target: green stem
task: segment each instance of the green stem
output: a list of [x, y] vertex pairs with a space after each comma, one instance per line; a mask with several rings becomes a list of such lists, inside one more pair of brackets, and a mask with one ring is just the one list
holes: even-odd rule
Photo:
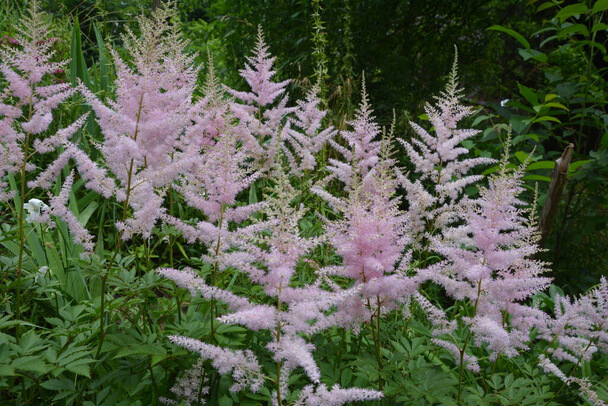
[[[471, 329], [470, 328], [464, 341], [462, 349], [460, 351], [459, 379], [457, 399], [457, 404], [460, 405], [462, 400], [461, 398], [462, 394], [462, 385], [464, 373], [464, 357], [466, 349], [472, 335]], [[478, 279], [478, 285], [477, 296], [473, 310], [473, 314], [471, 318], [475, 317], [478, 307], [481, 295], [482, 289], [481, 290], [482, 283], [482, 279]]]
[[[213, 265], [211, 272], [211, 286], [217, 287], [217, 280], [219, 268], [219, 264], [217, 259], [222, 245], [221, 236], [222, 229], [224, 220], [224, 216], [226, 208], [226, 206], [223, 202], [221, 206], [220, 217], [218, 222], [218, 226], [219, 232], [217, 242], [214, 251], [215, 256], [216, 260]], [[211, 315], [210, 319], [211, 325], [211, 335], [210, 339], [215, 341], [215, 319], [217, 316], [217, 303], [214, 297], [211, 300]]]
[[[26, 198], [27, 168], [28, 153], [30, 141], [31, 133], [27, 132], [23, 145], [23, 159], [20, 166], [20, 193], [19, 200], [20, 206], [18, 209], [19, 245], [18, 264], [16, 272], [16, 286], [15, 311], [15, 319], [18, 320], [21, 315], [21, 277], [23, 266], [23, 259], [25, 248], [24, 215], [24, 206]], [[33, 114], [33, 97], [30, 95], [27, 121], [30, 121]], [[16, 327], [15, 335], [16, 343], [19, 343], [21, 332], [19, 323]], [[32, 95], [34, 92], [33, 84], [30, 90]]]
[[[99, 359], [103, 342], [105, 337], [105, 295], [107, 280], [111, 272], [113, 264], [122, 245], [124, 231], [120, 231], [118, 236], [113, 254], [102, 277], [101, 292], [100, 317], [100, 337], [96, 354], [96, 358]], [[123, 206], [122, 219], [122, 223], [124, 223], [127, 217], [130, 195], [132, 190], [131, 186], [133, 178], [134, 159], [131, 159], [127, 176], [126, 194]], [[133, 139], [136, 142], [139, 130], [139, 125], [143, 104], [143, 93], [140, 98], [138, 112], [136, 118], [136, 124]]]

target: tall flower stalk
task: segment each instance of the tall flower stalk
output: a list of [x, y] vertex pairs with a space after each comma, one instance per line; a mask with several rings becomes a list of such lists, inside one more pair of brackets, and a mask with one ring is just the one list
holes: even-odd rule
[[[25, 228], [24, 205], [28, 197], [27, 178], [28, 174], [37, 168], [29, 161], [33, 153], [31, 149], [33, 140], [49, 129], [53, 119], [53, 111], [63, 101], [74, 93], [67, 84], [47, 84], [50, 76], [61, 70], [67, 61], [57, 62], [52, 61], [54, 54], [53, 47], [57, 39], [50, 36], [50, 25], [46, 23], [46, 16], [40, 12], [37, 2], [33, 0], [18, 29], [18, 35], [0, 49], [1, 58], [0, 71], [7, 83], [7, 87], [0, 95], [0, 201], [5, 201], [14, 196], [15, 191], [7, 191], [8, 185], [3, 181], [5, 174], [19, 174], [19, 186], [17, 214], [19, 236], [19, 249], [16, 273], [16, 292], [15, 315], [18, 320], [21, 310], [21, 280], [25, 248]], [[21, 335], [17, 328], [17, 339]]]

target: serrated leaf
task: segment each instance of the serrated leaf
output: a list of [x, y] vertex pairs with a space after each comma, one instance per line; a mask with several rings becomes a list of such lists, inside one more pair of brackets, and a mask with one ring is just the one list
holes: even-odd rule
[[64, 379], [63, 380], [57, 379], [51, 379], [41, 383], [40, 386], [44, 387], [45, 389], [57, 391], [74, 391], [74, 385], [71, 381]]
[[166, 355], [166, 351], [164, 348], [157, 345], [143, 344], [139, 345], [133, 346], [128, 346], [120, 349], [114, 359], [132, 355]]
[[515, 39], [527, 49], [531, 48], [529, 43], [522, 35], [515, 31], [511, 29], [498, 25], [494, 25], [490, 27], [489, 26], [488, 30], [491, 30], [503, 32], [509, 35]]
[[14, 368], [12, 365], [2, 364], [0, 364], [0, 376], [13, 376], [15, 375]]
[[48, 364], [41, 358], [36, 356], [27, 356], [25, 357], [18, 358], [13, 361], [11, 366], [16, 369], [20, 369], [20, 370], [37, 372], [41, 374], [44, 374], [50, 371], [53, 367]]
[[90, 378], [90, 369], [89, 364], [94, 362], [96, 360], [90, 359], [86, 359], [88, 360], [82, 360], [71, 363], [65, 366], [65, 369], [74, 373], [80, 375]]

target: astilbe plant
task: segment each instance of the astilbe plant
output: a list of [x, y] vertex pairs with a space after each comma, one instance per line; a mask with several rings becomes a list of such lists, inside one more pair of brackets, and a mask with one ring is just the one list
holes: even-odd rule
[[[302, 368], [312, 384], [302, 388], [297, 404], [342, 404], [358, 400], [375, 399], [382, 395], [378, 392], [362, 389], [342, 389], [336, 386], [329, 390], [321, 381], [321, 374], [313, 356], [314, 345], [308, 342], [305, 337], [329, 327], [333, 323], [327, 323], [330, 310], [357, 292], [351, 289], [334, 291], [322, 289], [323, 278], [318, 278], [311, 284], [303, 286], [293, 285], [293, 280], [304, 257], [321, 242], [318, 238], [304, 238], [300, 236], [299, 223], [305, 211], [292, 206], [296, 193], [282, 169], [275, 169], [273, 180], [275, 184], [261, 212], [267, 218], [260, 226], [238, 234], [232, 244], [235, 249], [225, 253], [214, 259], [222, 269], [233, 267], [247, 275], [252, 282], [262, 286], [269, 303], [257, 303], [252, 299], [243, 298], [224, 290], [209, 285], [191, 271], [179, 271], [172, 269], [160, 269], [159, 273], [174, 280], [177, 284], [210, 299], [226, 302], [231, 311], [218, 319], [223, 323], [242, 325], [254, 331], [267, 330], [271, 332], [271, 340], [265, 345], [275, 362], [275, 371], [263, 373], [259, 363], [249, 350], [231, 351], [190, 338], [182, 337], [171, 337], [172, 341], [188, 349], [196, 351], [203, 357], [211, 360], [220, 373], [231, 372], [235, 382], [231, 390], [237, 391], [247, 387], [253, 391], [259, 389], [264, 379], [274, 383], [273, 404], [282, 405], [285, 400], [293, 396], [289, 383], [289, 377], [296, 368]], [[240, 362], [232, 363], [235, 357], [242, 358]], [[221, 358], [218, 354], [228, 354]]]
[[[532, 211], [530, 221], [525, 218], [525, 203], [516, 197], [522, 192], [522, 167], [510, 174], [507, 170], [507, 152], [498, 173], [490, 178], [488, 187], [480, 188], [480, 198], [464, 201], [458, 214], [463, 224], [444, 230], [443, 235], [431, 237], [431, 249], [443, 256], [444, 260], [418, 272], [421, 278], [431, 280], [442, 286], [447, 294], [456, 300], [465, 300], [473, 306], [472, 315], [461, 319], [469, 327], [469, 332], [457, 354], [457, 363], [478, 370], [477, 362], [469, 355], [465, 358], [467, 346], [472, 339], [477, 346], [487, 345], [491, 361], [501, 354], [510, 357], [518, 355], [520, 350], [528, 349], [532, 329], [544, 325], [546, 317], [542, 311], [526, 304], [526, 300], [549, 285], [551, 278], [542, 276], [546, 271], [545, 264], [533, 258], [539, 251], [538, 243], [539, 237]], [[436, 339], [435, 342], [453, 352], [454, 342]]]
[[496, 161], [490, 158], [471, 158], [466, 156], [469, 151], [460, 143], [479, 133], [479, 130], [458, 128], [459, 121], [474, 114], [472, 109], [462, 104], [462, 90], [459, 86], [457, 72], [457, 55], [445, 90], [438, 96], [436, 105], [426, 104], [425, 111], [433, 128], [433, 133], [414, 122], [409, 122], [419, 138], [415, 137], [408, 140], [399, 138], [398, 140], [403, 146], [417, 176], [416, 180], [400, 172], [397, 177], [405, 191], [405, 200], [408, 206], [409, 226], [415, 248], [424, 251], [428, 248], [428, 237], [438, 233], [453, 221], [459, 208], [459, 203], [466, 187], [482, 180], [483, 176], [468, 173], [475, 167]]
[[[7, 86], [0, 91], [0, 202], [6, 201], [15, 195], [15, 190], [7, 190], [6, 176], [18, 175], [17, 215], [19, 238], [19, 248], [16, 273], [17, 279], [17, 288], [15, 310], [18, 319], [21, 309], [21, 275], [23, 267], [25, 248], [25, 210], [29, 194], [27, 182], [28, 174], [38, 169], [32, 162], [32, 142], [37, 142], [51, 126], [53, 119], [53, 111], [74, 92], [68, 84], [60, 83], [51, 84], [51, 75], [61, 72], [67, 61], [53, 62], [54, 53], [53, 47], [57, 39], [50, 36], [51, 30], [44, 16], [40, 11], [38, 2], [33, 0], [18, 29], [19, 34], [8, 43], [3, 43], [0, 49], [0, 70]], [[74, 134], [82, 123], [80, 122], [57, 132], [68, 136]], [[62, 208], [57, 207], [53, 214], [60, 215], [65, 212]], [[49, 222], [48, 213], [41, 213]], [[17, 338], [21, 329], [17, 328]]]
[[33, 2], [29, 9], [29, 13], [23, 17], [18, 35], [8, 44], [3, 44], [0, 50], [0, 70], [7, 84], [0, 94], [0, 187], [0, 200], [7, 200], [13, 193], [6, 190], [7, 185], [4, 180], [7, 173], [20, 173], [24, 183], [26, 173], [36, 169], [28, 160], [32, 152], [30, 148], [33, 141], [49, 128], [53, 119], [53, 112], [59, 104], [71, 96], [73, 91], [67, 83], [49, 84], [51, 75], [59, 71], [66, 65], [67, 61], [53, 62], [54, 53], [53, 48], [58, 38], [50, 37], [51, 32], [50, 25], [46, 23], [45, 15], [39, 11], [37, 2]]
[[[608, 404], [601, 400], [586, 377], [579, 378], [574, 375], [583, 362], [589, 362], [597, 352], [608, 353], [608, 280], [603, 276], [599, 285], [577, 299], [557, 294], [554, 301], [554, 314], [548, 318], [545, 329], [540, 329], [540, 335], [552, 343], [547, 350], [547, 354], [543, 354], [539, 357], [538, 364], [546, 373], [554, 375], [563, 381], [564, 386], [574, 383], [579, 386], [580, 394], [596, 406]], [[569, 363], [573, 365], [567, 374], [556, 364]]]
[[[117, 223], [122, 239], [128, 239], [136, 233], [148, 238], [152, 228], [162, 213], [163, 195], [165, 189], [182, 173], [186, 172], [192, 160], [189, 156], [198, 155], [199, 150], [193, 151], [188, 138], [182, 136], [191, 124], [192, 106], [192, 97], [198, 70], [192, 66], [192, 56], [187, 56], [184, 50], [186, 45], [177, 26], [175, 10], [167, 5], [156, 10], [150, 18], [139, 17], [141, 35], [137, 36], [129, 30], [123, 39], [132, 65], [125, 62], [115, 50], [111, 50], [116, 70], [116, 100], [108, 100], [106, 104], [83, 85], [78, 88], [92, 108], [104, 138], [97, 146], [103, 158], [103, 165], [97, 164], [65, 136], [52, 142], [52, 146], [63, 146], [63, 152], [31, 185], [49, 187], [51, 181], [70, 160], [74, 161], [81, 177], [87, 181], [85, 186], [106, 197], [113, 196], [124, 205], [123, 219]], [[46, 152], [52, 147], [50, 143], [40, 144], [40, 152]], [[133, 214], [126, 215], [130, 208]]]
[[281, 130], [285, 124], [286, 116], [294, 112], [296, 108], [287, 106], [288, 98], [286, 92], [286, 88], [290, 81], [273, 82], [272, 78], [277, 73], [273, 68], [275, 58], [270, 55], [268, 47], [265, 42], [261, 27], [258, 27], [257, 41], [252, 56], [248, 57], [245, 68], [240, 71], [240, 75], [247, 83], [250, 89], [249, 91], [243, 91], [227, 88], [228, 93], [236, 99], [230, 105], [232, 113], [238, 121], [236, 132], [244, 147], [249, 151], [252, 158], [255, 162], [264, 172], [268, 171], [275, 161], [275, 157], [282, 145]]

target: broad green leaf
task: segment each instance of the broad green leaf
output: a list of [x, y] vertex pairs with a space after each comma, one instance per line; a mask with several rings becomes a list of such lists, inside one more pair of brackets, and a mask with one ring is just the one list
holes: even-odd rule
[[549, 107], [554, 107], [558, 108], [568, 111], [570, 110], [567, 107], [560, 103], [556, 102], [551, 102], [544, 104], [544, 106]]
[[558, 97], [560, 97], [556, 94], [546, 94], [545, 97], [545, 102], [548, 102]]
[[514, 38], [527, 49], [531, 48], [529, 43], [522, 35], [515, 31], [511, 29], [504, 27], [500, 25], [494, 25], [490, 27], [489, 26], [488, 30], [491, 30], [503, 32], [513, 37]]
[[540, 162], [535, 162], [530, 164], [526, 169], [529, 171], [531, 170], [546, 169], [552, 169], [556, 166], [554, 161], [538, 161]]
[[597, 23], [592, 26], [591, 31], [592, 32], [607, 30], [608, 30], [608, 24], [604, 23]]
[[0, 376], [14, 376], [15, 374], [14, 367], [11, 365], [4, 364], [0, 364]]
[[544, 53], [540, 51], [533, 49], [519, 49], [518, 52], [523, 59], [526, 60], [533, 59], [538, 61], [542, 63], [546, 63], [548, 59], [547, 55]]
[[539, 103], [538, 97], [534, 92], [534, 91], [526, 86], [521, 84], [518, 82], [517, 84], [521, 95], [533, 106], [538, 105]]
[[582, 160], [580, 161], [572, 162], [569, 166], [569, 173], [571, 174], [585, 164], [585, 163], [592, 162], [592, 160]]
[[523, 177], [523, 180], [533, 180], [550, 182], [551, 180], [551, 178], [546, 176], [536, 175], [527, 175]]
[[568, 35], [575, 34], [581, 34], [586, 37], [590, 36], [589, 35], [589, 31], [587, 27], [585, 25], [581, 24], [573, 24], [567, 27], [566, 27], [559, 31], [558, 36], [558, 37], [563, 38], [564, 38]]
[[534, 123], [548, 121], [556, 122], [561, 124], [561, 122], [558, 118], [550, 116], [542, 116], [537, 118], [532, 121]]
[[595, 13], [607, 10], [608, 8], [608, 0], [597, 0], [594, 4], [592, 8], [592, 13]]
[[581, 3], [577, 3], [575, 4], [569, 5], [560, 10], [555, 16], [560, 19], [561, 22], [563, 22], [568, 18], [573, 16], [578, 15], [584, 14], [588, 12], [588, 8], [585, 4]]
[[536, 10], [537, 13], [552, 7], [554, 7], [557, 5], [553, 2], [545, 2], [538, 6]]
[[527, 160], [529, 155], [526, 153], [522, 151], [518, 151], [514, 153], [514, 156], [522, 163], [523, 163]]

